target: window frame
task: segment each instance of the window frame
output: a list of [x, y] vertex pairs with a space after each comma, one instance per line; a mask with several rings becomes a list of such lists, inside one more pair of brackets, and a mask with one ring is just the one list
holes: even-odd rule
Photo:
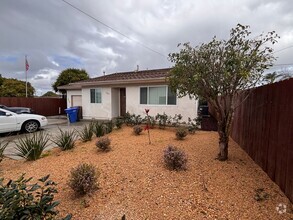
[[[168, 104], [169, 88], [171, 88], [167, 85], [150, 85], [148, 86], [139, 86], [139, 103], [140, 105], [157, 106], [177, 106], [177, 97], [176, 92], [175, 95], [175, 102], [176, 104]], [[150, 98], [149, 99], [150, 89], [148, 88], [161, 88], [164, 87], [165, 89], [165, 104], [149, 104]], [[141, 88], [147, 88], [147, 93], [146, 91], [147, 96], [146, 103], [144, 104], [141, 103]]]
[[[90, 104], [102, 104], [102, 88], [98, 87], [99, 88], [90, 88]], [[97, 96], [96, 98], [97, 92], [98, 89], [100, 92], [100, 102], [96, 102], [97, 100]], [[94, 98], [95, 102], [92, 102], [92, 90], [95, 90], [95, 97]]]

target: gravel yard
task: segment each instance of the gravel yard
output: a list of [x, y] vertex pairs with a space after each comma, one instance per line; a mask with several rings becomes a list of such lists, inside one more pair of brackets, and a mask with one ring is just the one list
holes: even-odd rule
[[[293, 219], [292, 205], [276, 184], [272, 182], [269, 178], [248, 156], [233, 140], [230, 141], [229, 160], [225, 162], [221, 162], [214, 159], [218, 151], [218, 136], [216, 132], [208, 132], [200, 131], [193, 135], [189, 135], [182, 141], [176, 140], [174, 129], [168, 128], [164, 130], [156, 129], [150, 130], [152, 142], [149, 146], [146, 130], [140, 136], [135, 136], [131, 127], [124, 126], [121, 130], [114, 130], [110, 135], [112, 150], [106, 153], [98, 151], [95, 145], [95, 137], [91, 142], [83, 143], [79, 142], [74, 150], [64, 151], [57, 149], [50, 150], [47, 156], [33, 162], [19, 161], [6, 158], [0, 165], [0, 175], [6, 179], [11, 178], [16, 179], [21, 173], [26, 173], [26, 177], [34, 177], [35, 180], [51, 173], [50, 179], [58, 183], [59, 192], [55, 198], [62, 203], [58, 206], [61, 216], [72, 213], [74, 219], [120, 219], [125, 213], [126, 219], [228, 219]], [[97, 166], [101, 174], [99, 180], [99, 189], [90, 196], [76, 197], [67, 184], [70, 169], [83, 162], [91, 163]], [[162, 160], [163, 151], [169, 143], [185, 151], [188, 157], [187, 170], [177, 172], [166, 169]], [[256, 190], [262, 188], [270, 196], [263, 201], [255, 201]], [[281, 203], [288, 207], [284, 214], [277, 213], [276, 206]], [[89, 207], [84, 207], [86, 202]]]

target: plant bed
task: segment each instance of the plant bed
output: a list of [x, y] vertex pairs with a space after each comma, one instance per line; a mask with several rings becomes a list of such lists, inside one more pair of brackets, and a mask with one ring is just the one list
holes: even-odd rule
[[[72, 213], [74, 219], [120, 219], [125, 213], [126, 219], [289, 219], [293, 217], [291, 213], [287, 212], [281, 215], [276, 210], [276, 206], [281, 203], [286, 204], [288, 211], [292, 205], [276, 185], [269, 178], [232, 139], [230, 143], [230, 156], [228, 161], [222, 162], [214, 159], [218, 149], [218, 136], [216, 132], [199, 131], [194, 135], [189, 135], [184, 141], [176, 140], [174, 136], [174, 129], [169, 128], [163, 129], [154, 129], [150, 130], [152, 141], [149, 145], [147, 135], [136, 136], [132, 134], [133, 128], [125, 126], [121, 129], [115, 130], [108, 135], [111, 140], [111, 152], [103, 154], [97, 153], [97, 148], [94, 140], [85, 143], [78, 141], [73, 151], [62, 151], [58, 149], [51, 150], [50, 155], [35, 161], [17, 161], [5, 158], [0, 164], [0, 175], [6, 179], [14, 179], [23, 173], [30, 177], [39, 178], [48, 174], [56, 182], [59, 193], [55, 195], [55, 199], [61, 202], [57, 208], [62, 216]], [[77, 166], [81, 163], [90, 163], [97, 167], [100, 173], [99, 182], [99, 190], [95, 191], [89, 196], [79, 197], [75, 196], [73, 191], [68, 185], [69, 174], [72, 168]], [[188, 156], [188, 161], [186, 169], [178, 172], [167, 169], [163, 160], [163, 151], [169, 143], [183, 150]], [[255, 198], [256, 190], [262, 188], [269, 195], [267, 199], [258, 202]], [[146, 130], [141, 133], [146, 134]]]

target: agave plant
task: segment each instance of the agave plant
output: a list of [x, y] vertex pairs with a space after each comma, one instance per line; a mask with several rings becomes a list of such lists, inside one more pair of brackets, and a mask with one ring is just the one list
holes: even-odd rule
[[107, 134], [112, 132], [113, 130], [114, 125], [112, 120], [109, 121], [104, 123], [104, 132]]
[[90, 125], [85, 125], [81, 131], [77, 131], [80, 137], [83, 142], [91, 141], [92, 139], [94, 127], [93, 123], [88, 124]]
[[15, 150], [16, 148], [17, 153], [15, 153], [15, 156], [18, 156], [30, 161], [39, 159], [43, 151], [44, 151], [48, 144], [49, 138], [48, 134], [46, 134], [42, 132], [37, 132], [39, 133], [34, 133], [31, 135], [27, 135], [22, 139], [18, 139], [18, 142], [14, 143], [16, 144]]
[[100, 137], [104, 135], [105, 133], [104, 128], [104, 124], [97, 121], [95, 123], [94, 121], [93, 130], [94, 134], [95, 132], [96, 137]]
[[4, 151], [6, 148], [9, 142], [0, 141], [0, 162], [3, 160], [4, 156]]
[[74, 130], [68, 131], [64, 131], [59, 128], [60, 134], [57, 136], [56, 136], [54, 140], [52, 138], [52, 142], [56, 144], [59, 148], [64, 151], [64, 150], [68, 150], [74, 148], [75, 145], [76, 133]]

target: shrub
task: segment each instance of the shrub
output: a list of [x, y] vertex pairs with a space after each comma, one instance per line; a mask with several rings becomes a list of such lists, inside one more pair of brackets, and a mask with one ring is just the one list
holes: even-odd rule
[[183, 118], [181, 114], [175, 114], [175, 115], [172, 119], [172, 126], [176, 127], [179, 126], [180, 123], [182, 119]]
[[18, 142], [16, 142], [16, 146], [15, 148], [17, 152], [15, 155], [23, 158], [27, 160], [35, 160], [39, 159], [42, 153], [45, 149], [47, 146], [49, 139], [49, 135], [42, 132], [37, 132], [39, 133], [34, 133], [31, 135], [27, 135], [22, 139], [18, 139]]
[[147, 124], [148, 122], [149, 124], [149, 128], [154, 128], [156, 124], [156, 122], [155, 117], [151, 116], [147, 115], [149, 116], [145, 116], [145, 119], [144, 117], [143, 122]]
[[263, 201], [269, 198], [270, 195], [263, 189], [265, 188], [257, 188], [259, 189], [255, 189], [255, 194], [254, 199], [257, 201]]
[[107, 137], [101, 137], [96, 143], [96, 145], [100, 150], [105, 151], [109, 151], [110, 149], [110, 144], [111, 142], [109, 138]]
[[93, 126], [93, 132], [95, 133], [96, 137], [100, 137], [104, 135], [105, 131], [104, 130], [104, 124], [99, 122], [95, 122]]
[[115, 121], [115, 125], [117, 129], [120, 129], [122, 127], [123, 123], [123, 119], [121, 118], [116, 118]]
[[105, 134], [111, 133], [113, 130], [113, 126], [114, 128], [113, 123], [113, 121], [111, 120], [109, 121], [104, 123], [104, 130]]
[[140, 135], [140, 134], [142, 131], [143, 130], [140, 125], [136, 125], [133, 127], [133, 131], [135, 135]]
[[52, 142], [56, 144], [59, 148], [64, 151], [64, 150], [68, 150], [74, 148], [75, 144], [76, 134], [74, 130], [70, 131], [64, 131], [59, 128], [60, 134], [55, 137], [55, 139], [52, 139]]
[[1, 163], [4, 157], [4, 151], [6, 148], [9, 142], [0, 141], [0, 161]]
[[124, 117], [124, 121], [128, 127], [131, 123], [131, 114], [128, 112], [127, 111]]
[[97, 170], [95, 166], [91, 164], [84, 163], [79, 165], [71, 170], [68, 184], [76, 193], [80, 195], [84, 195], [92, 192], [98, 188], [98, 184], [97, 181], [100, 174]]
[[138, 125], [142, 123], [143, 122], [143, 118], [139, 115], [131, 114], [128, 112], [127, 112], [124, 118], [124, 120], [127, 126], [130, 125]]
[[157, 121], [158, 119], [159, 127], [160, 129], [164, 129], [166, 126], [168, 119], [168, 117], [165, 113], [161, 114], [158, 113], [155, 118]]
[[182, 170], [186, 169], [187, 157], [185, 153], [181, 150], [173, 146], [169, 145], [164, 151], [164, 155], [163, 156], [165, 164], [167, 167], [173, 170]]
[[[11, 180], [6, 184], [4, 184], [4, 178], [0, 178], [0, 219], [53, 219], [57, 216], [58, 212], [55, 207], [59, 205], [59, 201], [54, 201], [54, 196], [57, 192], [56, 185], [53, 181], [49, 180], [49, 175], [37, 180], [40, 182], [33, 184], [28, 184], [32, 178], [26, 179], [25, 178], [23, 173], [17, 180]], [[65, 219], [70, 220], [72, 215], [69, 215]]]
[[185, 128], [181, 127], [180, 127], [176, 129], [176, 137], [178, 140], [182, 140], [187, 136], [187, 132]]
[[81, 131], [78, 131], [78, 133], [80, 137], [83, 142], [91, 141], [92, 140], [93, 132], [93, 123], [88, 124], [90, 125], [85, 125]]
[[190, 116], [188, 119], [188, 130], [190, 134], [194, 134], [196, 130], [198, 130], [201, 123], [201, 117], [198, 117], [191, 120]]

